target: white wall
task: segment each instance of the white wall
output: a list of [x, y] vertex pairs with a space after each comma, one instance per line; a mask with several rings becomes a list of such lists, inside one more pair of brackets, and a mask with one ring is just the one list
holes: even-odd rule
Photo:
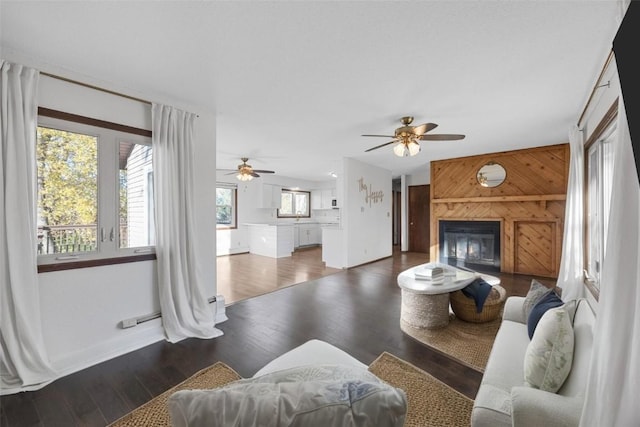
[[[391, 172], [350, 158], [345, 158], [343, 162], [343, 171], [341, 183], [344, 196], [342, 216], [343, 234], [343, 248], [344, 266], [348, 268], [392, 255], [392, 179]], [[371, 199], [367, 200], [367, 195], [371, 196], [375, 192], [382, 196], [379, 200]], [[361, 183], [368, 188], [361, 187]]]
[[430, 164], [426, 164], [418, 170], [407, 176], [407, 185], [409, 186], [426, 185], [430, 184]]
[[[216, 238], [217, 256], [249, 252], [248, 233], [246, 223], [293, 223], [296, 219], [288, 218], [277, 218], [277, 213], [275, 209], [266, 209], [259, 206], [261, 198], [260, 188], [263, 183], [278, 185], [284, 188], [297, 188], [304, 191], [311, 191], [316, 189], [336, 187], [335, 181], [328, 181], [318, 182], [273, 175], [263, 175], [259, 178], [246, 182], [242, 182], [236, 179], [235, 175], [226, 175], [227, 172], [218, 172], [216, 176], [218, 182], [237, 184], [237, 229], [217, 229]], [[308, 221], [327, 222], [339, 221], [340, 210], [311, 210], [311, 219], [301, 219], [300, 222]]]
[[[165, 338], [159, 318], [128, 329], [122, 329], [118, 326], [123, 319], [148, 315], [159, 311], [159, 307], [154, 260], [98, 267], [43, 273], [38, 275], [41, 294], [41, 307], [44, 339], [51, 362], [61, 375], [67, 374]], [[150, 97], [81, 75], [22, 56], [18, 53], [7, 52], [5, 59], [34, 67], [40, 70], [137, 97], [159, 102], [199, 114], [194, 128], [195, 146], [195, 221], [201, 238], [196, 244], [199, 264], [210, 295], [216, 295], [216, 275], [215, 252], [212, 244], [215, 234], [215, 194], [209, 190], [215, 181], [215, 136], [215, 114], [157, 97]], [[47, 77], [41, 75], [38, 96], [39, 106], [145, 129], [151, 130], [150, 105]]]
[[164, 339], [160, 318], [127, 329], [121, 329], [118, 323], [124, 319], [133, 318], [159, 311], [158, 291], [155, 282], [155, 261], [148, 261], [99, 267], [78, 269], [39, 274], [41, 312], [45, 345], [54, 368], [61, 376]]

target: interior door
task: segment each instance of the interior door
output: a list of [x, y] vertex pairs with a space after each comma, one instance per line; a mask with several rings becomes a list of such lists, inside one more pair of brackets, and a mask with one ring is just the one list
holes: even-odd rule
[[408, 247], [410, 252], [429, 253], [430, 243], [430, 185], [408, 186], [408, 218], [409, 224], [408, 231], [409, 243]]

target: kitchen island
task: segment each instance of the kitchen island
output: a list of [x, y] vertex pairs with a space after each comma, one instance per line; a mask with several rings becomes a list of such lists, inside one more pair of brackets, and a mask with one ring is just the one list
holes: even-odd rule
[[248, 230], [249, 252], [254, 254], [276, 258], [286, 257], [291, 256], [294, 249], [294, 233], [293, 224], [252, 223], [247, 223]]

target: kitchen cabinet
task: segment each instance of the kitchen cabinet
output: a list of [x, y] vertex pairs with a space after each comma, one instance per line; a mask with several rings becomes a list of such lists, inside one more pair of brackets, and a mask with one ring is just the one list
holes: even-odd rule
[[294, 227], [294, 248], [296, 248], [300, 246], [299, 241], [299, 227], [300, 226], [296, 225]]
[[297, 226], [298, 232], [298, 246], [302, 246], [317, 245], [321, 243], [321, 239], [320, 228], [319, 224], [300, 224]]
[[312, 190], [311, 193], [311, 205], [310, 205], [312, 210], [317, 210], [322, 209], [321, 205], [322, 201], [322, 190], [318, 189], [319, 190]]
[[262, 208], [280, 209], [281, 205], [281, 197], [282, 187], [277, 185], [262, 183], [260, 190], [260, 201], [259, 206]]
[[313, 190], [312, 192], [311, 209], [332, 209], [332, 201], [335, 197], [335, 188], [331, 188], [329, 189], [321, 189]]

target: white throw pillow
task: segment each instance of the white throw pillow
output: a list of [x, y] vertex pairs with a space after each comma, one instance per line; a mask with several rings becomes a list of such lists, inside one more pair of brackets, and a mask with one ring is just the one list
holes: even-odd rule
[[574, 342], [574, 334], [569, 312], [563, 307], [558, 307], [549, 310], [542, 316], [536, 328], [533, 336], [526, 350], [524, 361], [524, 376], [525, 384], [531, 387], [554, 393], [558, 391], [570, 373], [573, 358]]
[[320, 426], [324, 427], [359, 426], [377, 426], [402, 427], [406, 415], [407, 403], [404, 391], [390, 386], [365, 369], [343, 366], [303, 366], [272, 373], [260, 377], [240, 380], [221, 388], [210, 390], [185, 390], [176, 392], [169, 397], [168, 403], [172, 424], [177, 427], [222, 426]]

